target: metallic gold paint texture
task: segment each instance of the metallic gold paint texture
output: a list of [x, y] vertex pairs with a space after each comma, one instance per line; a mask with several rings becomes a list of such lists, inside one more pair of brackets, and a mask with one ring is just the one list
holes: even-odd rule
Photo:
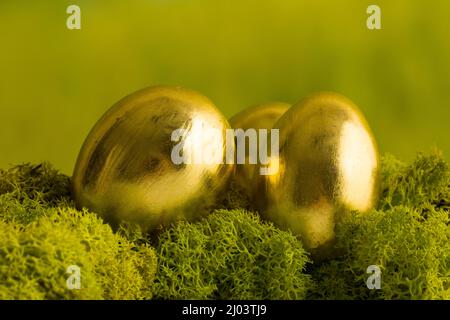
[[[247, 108], [235, 115], [229, 120], [230, 124], [233, 129], [267, 129], [270, 140], [270, 131], [269, 131], [279, 118], [290, 108], [289, 104], [281, 102], [271, 102]], [[265, 201], [265, 196], [262, 192], [264, 187], [264, 181], [265, 177], [260, 174], [260, 163], [252, 164], [248, 160], [245, 164], [237, 165], [235, 173], [233, 177], [234, 182], [238, 188], [244, 192], [249, 200], [251, 209], [258, 210], [264, 207]], [[246, 148], [247, 160], [249, 149], [247, 146]]]
[[366, 121], [359, 108], [343, 96], [331, 93], [319, 93], [306, 98], [288, 110], [273, 127], [280, 128], [280, 158], [278, 175], [268, 176], [265, 182], [266, 186], [267, 206], [263, 211], [266, 218], [272, 221], [281, 228], [288, 229], [300, 236], [306, 248], [315, 256], [319, 258], [332, 254], [332, 246], [335, 236], [335, 228], [340, 219], [352, 209], [364, 213], [374, 207], [378, 198], [379, 180], [379, 157], [376, 142]]
[[[78, 208], [86, 207], [102, 215], [108, 222], [117, 223], [124, 221], [141, 225], [144, 230], [150, 231], [179, 219], [194, 219], [206, 213], [209, 207], [214, 205], [219, 195], [226, 187], [228, 180], [234, 169], [234, 165], [213, 163], [185, 164], [174, 164], [171, 157], [172, 148], [178, 143], [171, 140], [174, 129], [185, 129], [188, 133], [183, 137], [185, 144], [182, 151], [195, 158], [208, 148], [220, 153], [225, 164], [225, 131], [229, 126], [228, 122], [210, 100], [196, 92], [176, 87], [159, 86], [147, 88], [127, 96], [112, 107], [96, 124], [86, 139], [78, 157], [72, 180], [75, 201]], [[213, 142], [196, 138], [201, 137], [204, 130], [218, 130], [223, 133], [221, 139]]]

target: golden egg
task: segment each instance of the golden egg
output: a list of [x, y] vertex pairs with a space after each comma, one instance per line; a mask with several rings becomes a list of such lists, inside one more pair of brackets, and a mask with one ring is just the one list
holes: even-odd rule
[[379, 155], [374, 137], [362, 113], [353, 103], [344, 97], [333, 93], [320, 93], [307, 98], [290, 108], [273, 127], [280, 128], [280, 154], [278, 164], [278, 174], [267, 176], [266, 183], [268, 202], [265, 215], [281, 228], [289, 229], [301, 237], [306, 248], [318, 259], [332, 255], [336, 226], [344, 215], [353, 210], [365, 213], [374, 207], [378, 197], [379, 175]]
[[260, 129], [271, 129], [278, 119], [290, 108], [289, 104], [281, 102], [271, 102], [247, 108], [232, 117], [231, 117], [229, 121], [232, 128], [234, 129], [238, 128], [247, 129], [251, 128]]
[[[250, 129], [265, 129], [270, 130], [279, 118], [289, 109], [290, 105], [282, 102], [272, 102], [251, 107], [240, 112], [234, 116], [229, 120], [230, 124], [233, 129], [241, 129], [245, 130]], [[260, 174], [261, 163], [258, 162], [255, 164], [250, 163], [248, 155], [249, 149], [246, 144], [246, 160], [244, 164], [237, 164], [235, 173], [233, 177], [233, 182], [235, 187], [245, 193], [245, 195], [249, 200], [251, 209], [258, 210], [264, 207], [265, 201], [265, 197], [262, 193], [264, 189], [264, 176]], [[270, 139], [270, 132], [268, 132], [268, 139]]]
[[75, 201], [78, 208], [85, 207], [102, 215], [109, 223], [116, 224], [122, 222], [137, 224], [148, 231], [180, 219], [194, 219], [207, 212], [210, 207], [215, 205], [218, 197], [224, 190], [234, 168], [233, 164], [225, 164], [226, 146], [226, 131], [229, 127], [229, 123], [209, 99], [196, 92], [177, 87], [157, 86], [144, 89], [126, 97], [113, 106], [97, 123], [87, 137], [77, 159], [72, 179]]

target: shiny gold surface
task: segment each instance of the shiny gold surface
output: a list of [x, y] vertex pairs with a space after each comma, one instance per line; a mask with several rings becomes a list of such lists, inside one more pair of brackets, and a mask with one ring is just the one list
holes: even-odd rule
[[[229, 119], [230, 124], [233, 129], [242, 129], [246, 130], [251, 128], [258, 129], [271, 129], [278, 119], [290, 108], [290, 104], [279, 102], [272, 102], [247, 108]], [[264, 177], [260, 173], [260, 164], [251, 164], [247, 160], [245, 164], [237, 164], [235, 173], [233, 179], [237, 187], [244, 192], [250, 201], [251, 209], [258, 210], [264, 206], [265, 197], [261, 192], [264, 187]], [[249, 150], [246, 148], [247, 155]]]
[[285, 103], [281, 102], [271, 102], [251, 107], [250, 107], [240, 112], [229, 119], [229, 122], [232, 128], [235, 129], [239, 128], [246, 129], [252, 128], [259, 129], [270, 129], [286, 111], [290, 108], [290, 104]]
[[[79, 154], [72, 179], [73, 188], [77, 208], [86, 207], [104, 216], [106, 220], [114, 224], [123, 221], [140, 224], [145, 230], [151, 230], [179, 219], [193, 219], [205, 213], [210, 206], [214, 205], [219, 194], [224, 188], [235, 166], [209, 161], [200, 161], [190, 164], [174, 164], [171, 157], [172, 149], [179, 141], [172, 141], [172, 133], [175, 129], [184, 128], [187, 133], [182, 139], [183, 144], [182, 153], [194, 159], [204, 155], [206, 160], [208, 154], [205, 150], [213, 151], [215, 157], [225, 161], [225, 131], [230, 125], [209, 99], [195, 92], [177, 87], [150, 87], [127, 96], [111, 108], [98, 122], [90, 132]], [[207, 133], [209, 129], [220, 130], [217, 139], [213, 139]]]
[[268, 176], [266, 180], [266, 189], [268, 201], [265, 215], [279, 226], [300, 235], [306, 247], [317, 257], [329, 256], [335, 235], [335, 226], [343, 215], [351, 210], [357, 210], [363, 213], [373, 208], [377, 200], [379, 180], [379, 157], [375, 140], [363, 115], [353, 103], [340, 95], [329, 93], [320, 93], [312, 96], [295, 105], [281, 117], [274, 127], [280, 128], [280, 154], [278, 175]]

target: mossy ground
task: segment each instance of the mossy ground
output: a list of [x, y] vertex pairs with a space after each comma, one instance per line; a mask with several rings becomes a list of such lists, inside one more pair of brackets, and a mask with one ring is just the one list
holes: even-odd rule
[[[449, 223], [450, 193], [450, 168], [437, 151], [427, 155], [419, 154], [413, 163], [405, 165], [391, 156], [384, 156], [382, 163], [382, 195], [377, 209], [364, 216], [354, 213], [337, 228], [337, 246], [346, 253], [338, 259], [326, 262], [312, 268], [313, 277], [316, 281], [316, 290], [310, 292], [310, 298], [333, 299], [450, 299], [450, 227]], [[368, 265], [377, 265], [381, 270], [381, 290], [367, 290], [366, 281], [369, 276], [366, 272]]]
[[[135, 242], [136, 235], [115, 232], [95, 214], [85, 211], [79, 211], [74, 208], [70, 195], [69, 178], [60, 174], [48, 164], [38, 165], [19, 165], [7, 171], [0, 171], [0, 299], [151, 299], [153, 293], [152, 289], [156, 266], [156, 257], [154, 249], [149, 245]], [[69, 290], [66, 284], [68, 278], [67, 267], [77, 265], [81, 271], [81, 289]]]
[[[382, 194], [378, 207], [364, 217], [355, 212], [337, 228], [337, 245], [344, 255], [336, 259], [316, 264], [311, 262], [300, 241], [288, 232], [279, 230], [270, 223], [261, 221], [257, 215], [244, 210], [247, 204], [239, 192], [230, 191], [220, 209], [204, 219], [195, 223], [181, 222], [163, 231], [156, 242], [151, 243], [139, 230], [124, 227], [114, 230], [94, 213], [76, 210], [71, 199], [69, 177], [60, 174], [48, 164], [20, 165], [7, 170], [0, 170], [0, 299], [192, 299], [430, 299], [450, 299], [450, 168], [438, 152], [419, 154], [413, 163], [407, 165], [388, 155], [382, 158]], [[70, 290], [66, 287], [67, 269], [69, 265], [79, 265], [82, 273], [82, 289]], [[366, 285], [368, 265], [378, 265], [381, 270], [381, 290], [369, 290]]]

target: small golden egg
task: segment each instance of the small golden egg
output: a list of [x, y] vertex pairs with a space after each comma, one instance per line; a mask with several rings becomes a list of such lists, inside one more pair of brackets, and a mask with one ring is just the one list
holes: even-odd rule
[[[279, 118], [289, 109], [290, 105], [282, 102], [272, 102], [247, 108], [235, 115], [229, 120], [230, 124], [233, 129], [241, 129], [245, 130], [250, 129], [265, 129], [270, 130]], [[249, 151], [248, 145], [246, 145], [246, 160], [244, 164], [237, 164], [233, 178], [233, 182], [238, 190], [242, 190], [249, 201], [251, 209], [258, 210], [264, 207], [265, 196], [261, 193], [264, 189], [264, 177], [260, 173], [261, 163], [258, 162], [255, 164], [250, 163], [248, 155]], [[270, 139], [270, 132], [268, 132], [268, 139]]]
[[285, 103], [281, 102], [272, 102], [250, 107], [238, 113], [229, 119], [229, 123], [233, 129], [239, 128], [246, 129], [252, 128], [257, 129], [271, 129], [278, 119], [290, 108], [290, 104]]
[[280, 153], [278, 173], [267, 177], [266, 184], [268, 203], [265, 212], [266, 216], [281, 228], [289, 229], [300, 236], [305, 246], [315, 257], [320, 258], [332, 255], [336, 225], [345, 214], [352, 210], [364, 213], [373, 208], [378, 198], [379, 174], [379, 155], [374, 137], [362, 113], [353, 103], [344, 97], [333, 93], [319, 93], [306, 98], [288, 110], [273, 127], [280, 129]]
[[229, 129], [229, 123], [209, 99], [196, 92], [177, 87], [157, 86], [144, 89], [126, 97], [113, 106], [96, 124], [86, 139], [79, 154], [72, 178], [75, 201], [78, 208], [85, 207], [100, 214], [110, 223], [128, 222], [140, 225], [145, 230], [150, 231], [179, 219], [195, 219], [207, 212], [208, 208], [215, 205], [218, 197], [223, 191], [234, 168], [233, 164], [225, 164], [226, 142], [226, 129]]

